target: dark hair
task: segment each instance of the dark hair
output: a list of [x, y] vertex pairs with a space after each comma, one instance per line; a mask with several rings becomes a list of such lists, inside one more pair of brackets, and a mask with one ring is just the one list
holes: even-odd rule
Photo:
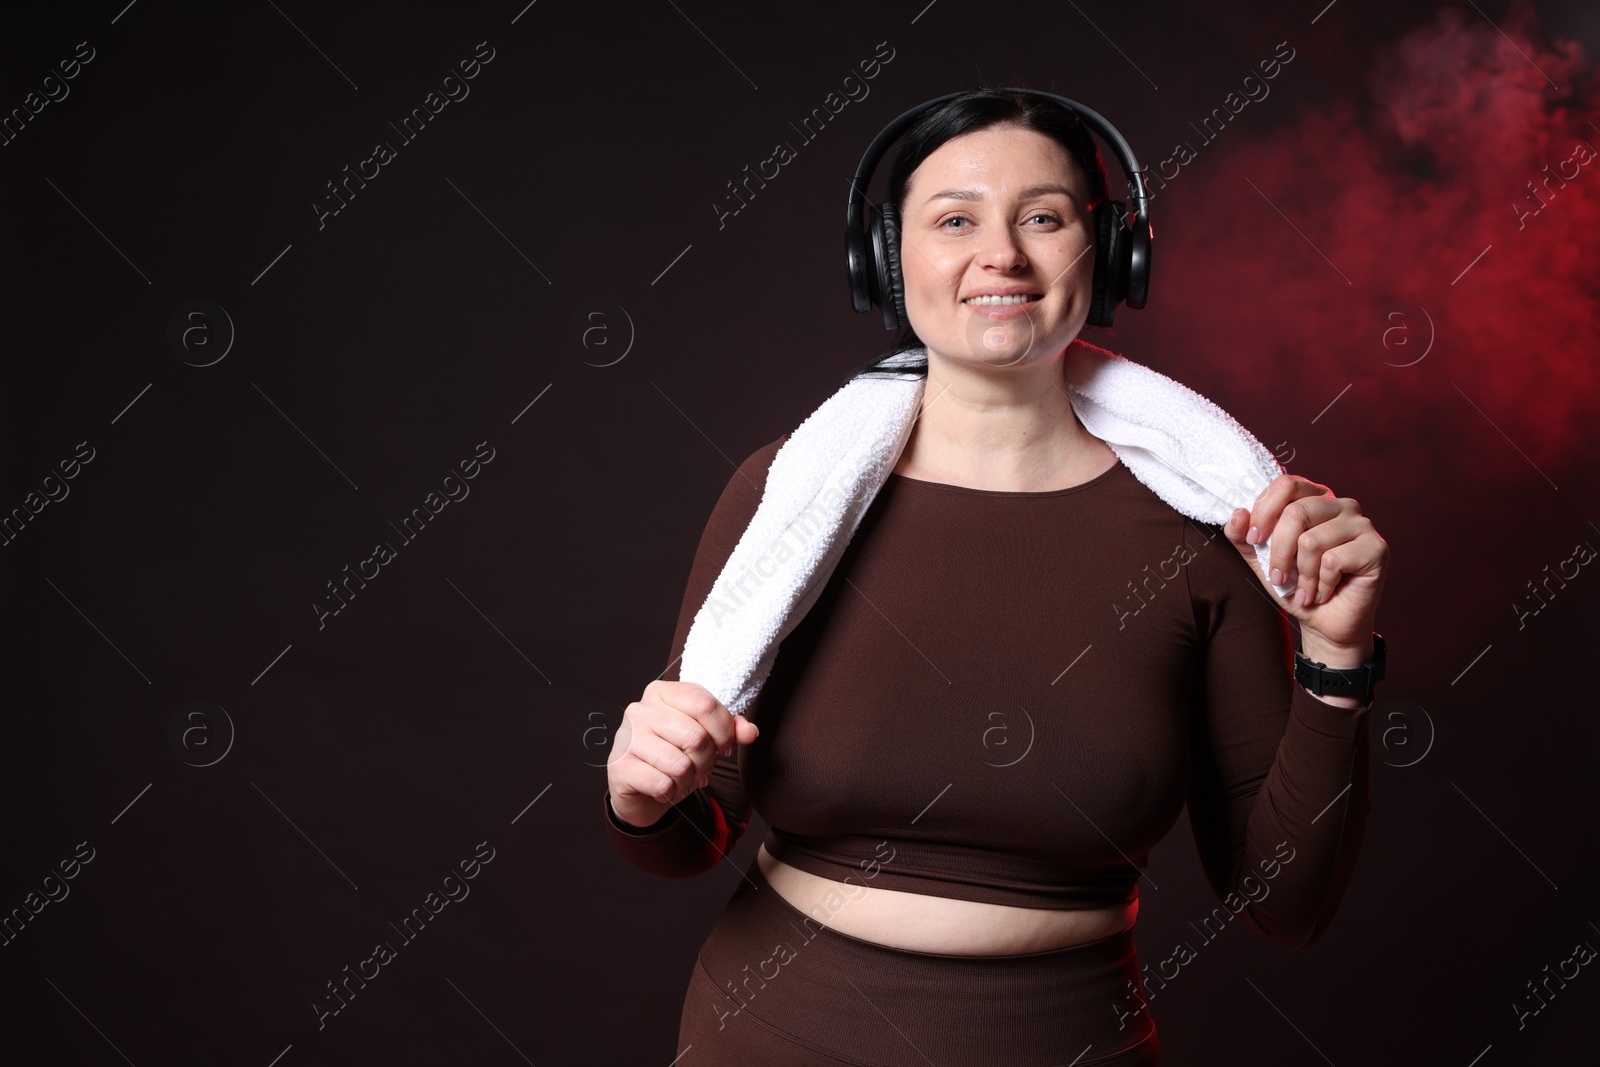
[[[888, 197], [902, 217], [909, 178], [919, 165], [940, 146], [957, 136], [1003, 124], [1014, 124], [1052, 138], [1064, 148], [1087, 181], [1090, 191], [1090, 209], [1108, 195], [1108, 181], [1104, 163], [1087, 127], [1077, 113], [1051, 97], [985, 86], [969, 91], [924, 114], [904, 132], [890, 171]], [[874, 359], [850, 372], [835, 390], [859, 376], [904, 378], [908, 376], [926, 377], [928, 367], [925, 355], [914, 359], [902, 354], [924, 346], [908, 321], [900, 337]]]

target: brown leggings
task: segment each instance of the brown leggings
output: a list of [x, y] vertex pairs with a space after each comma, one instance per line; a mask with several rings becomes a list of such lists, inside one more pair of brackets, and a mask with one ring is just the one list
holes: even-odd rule
[[682, 1009], [677, 1052], [682, 1067], [858, 1065], [869, 1067], [913, 1067], [1005, 1064], [1009, 1067], [1159, 1067], [1159, 1039], [1144, 998], [1131, 928], [1100, 940], [1048, 951], [1006, 956], [943, 955], [888, 947], [832, 930], [784, 901], [753, 860], [697, 956]]

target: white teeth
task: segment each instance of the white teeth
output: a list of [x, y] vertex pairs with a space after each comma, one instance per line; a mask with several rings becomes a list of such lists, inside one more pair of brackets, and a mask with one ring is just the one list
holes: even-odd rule
[[1007, 305], [1024, 303], [1039, 299], [1039, 297], [1026, 294], [1005, 295], [1007, 296], [988, 295], [969, 298], [963, 302], [972, 305]]

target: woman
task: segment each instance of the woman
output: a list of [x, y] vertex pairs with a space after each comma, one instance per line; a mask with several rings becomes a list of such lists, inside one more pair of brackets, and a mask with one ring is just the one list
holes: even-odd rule
[[[758, 809], [771, 830], [700, 952], [682, 1009], [678, 1049], [686, 1064], [1158, 1064], [1160, 1048], [1132, 938], [1147, 855], [1187, 806], [1205, 872], [1223, 907], [1215, 910], [1287, 945], [1306, 945], [1327, 929], [1353, 869], [1367, 819], [1369, 698], [1316, 696], [1291, 679], [1288, 613], [1299, 620], [1303, 653], [1335, 669], [1369, 662], [1388, 549], [1354, 501], [1285, 473], [1221, 528], [1188, 521], [1138, 481], [1078, 420], [1062, 384], [1063, 356], [1088, 318], [1096, 236], [1090, 213], [1107, 191], [1101, 158], [1077, 116], [1049, 98], [978, 89], [927, 114], [906, 132], [890, 176], [910, 333], [896, 349], [927, 347], [927, 388], [911, 437], [821, 594], [783, 645], [758, 701], [736, 718], [703, 687], [664, 676], [627, 708], [607, 774], [606, 819], [612, 841], [633, 864], [666, 877], [692, 877], [724, 859]], [[676, 630], [672, 675], [694, 617], [760, 500], [767, 468], [788, 434], [750, 455], [719, 499], [697, 553]], [[1293, 597], [1278, 597], [1257, 569], [1253, 545], [1271, 533], [1275, 584], [1295, 584]]]

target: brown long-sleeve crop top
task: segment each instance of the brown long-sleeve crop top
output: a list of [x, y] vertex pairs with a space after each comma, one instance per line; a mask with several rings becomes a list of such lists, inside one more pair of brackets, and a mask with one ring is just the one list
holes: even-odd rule
[[[1015, 906], [1057, 908], [1118, 906], [1133, 902], [1150, 850], [1173, 826], [1186, 802], [1204, 873], [1220, 899], [1273, 940], [1300, 946], [1319, 937], [1333, 918], [1361, 848], [1369, 805], [1368, 708], [1350, 709], [1323, 702], [1293, 681], [1288, 619], [1220, 527], [1185, 518], [1119, 464], [1079, 486], [1044, 493], [978, 490], [892, 475], [877, 494], [820, 596], [780, 649], [749, 717], [762, 727], [758, 740], [717, 761], [711, 780], [645, 829], [619, 822], [606, 797], [605, 818], [612, 842], [634, 866], [665, 877], [688, 877], [709, 869], [734, 849], [755, 809], [769, 826], [766, 851], [803, 871], [884, 888]], [[704, 530], [683, 599], [666, 678], [673, 680], [691, 622], [760, 501], [768, 466], [787, 434], [750, 455], [727, 484]]]

